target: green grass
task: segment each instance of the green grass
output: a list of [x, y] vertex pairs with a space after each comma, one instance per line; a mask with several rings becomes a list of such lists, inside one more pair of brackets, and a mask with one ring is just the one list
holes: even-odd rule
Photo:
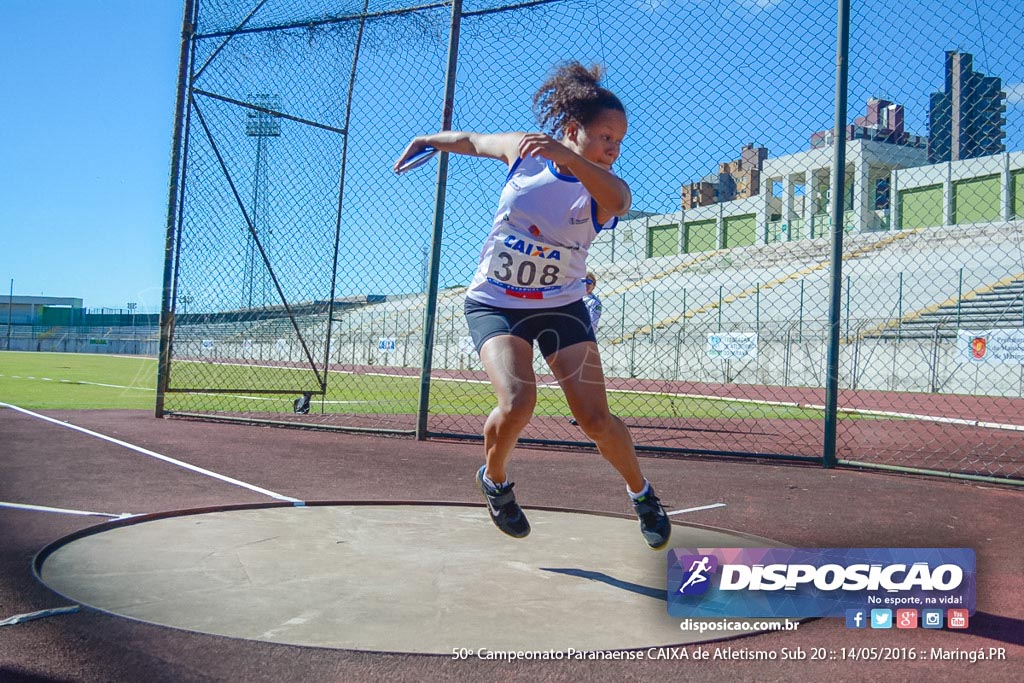
[[157, 363], [153, 359], [92, 354], [39, 353], [33, 352], [0, 352], [0, 401], [31, 409], [154, 409]]
[[[87, 354], [0, 352], [0, 401], [31, 409], [154, 409], [157, 366], [155, 359]], [[166, 400], [166, 409], [178, 412], [255, 413], [290, 413], [294, 396], [304, 391], [316, 391], [318, 384], [311, 370], [177, 361], [172, 366], [172, 387], [229, 389], [229, 393], [169, 393]], [[608, 397], [612, 412], [622, 417], [724, 419], [823, 419], [822, 410], [786, 406], [611, 390]], [[405, 377], [382, 374], [330, 373], [324, 407], [326, 412], [372, 414], [415, 414], [420, 383], [419, 376]], [[494, 405], [493, 390], [483, 382], [432, 379], [431, 384], [431, 411], [437, 414], [486, 415]], [[570, 414], [563, 394], [557, 387], [539, 387], [536, 414], [562, 416]], [[271, 389], [287, 392], [281, 395], [261, 393]], [[320, 397], [313, 397], [319, 413]]]

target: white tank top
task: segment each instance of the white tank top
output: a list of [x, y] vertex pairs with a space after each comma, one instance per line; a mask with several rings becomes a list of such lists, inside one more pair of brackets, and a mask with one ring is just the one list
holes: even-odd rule
[[582, 299], [585, 294], [586, 259], [589, 247], [600, 230], [614, 228], [618, 220], [614, 217], [603, 226], [596, 223], [596, 205], [589, 192], [577, 178], [558, 173], [550, 161], [536, 157], [518, 158], [510, 169], [500, 197], [490, 233], [481, 251], [479, 264], [466, 296], [474, 301], [506, 308], [548, 308], [562, 306]]

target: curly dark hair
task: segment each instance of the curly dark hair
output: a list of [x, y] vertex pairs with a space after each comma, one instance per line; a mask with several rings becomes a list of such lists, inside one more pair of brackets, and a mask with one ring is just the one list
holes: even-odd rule
[[554, 74], [542, 84], [533, 97], [533, 108], [541, 128], [551, 134], [562, 133], [570, 121], [586, 126], [603, 111], [611, 109], [625, 113], [625, 108], [617, 96], [599, 84], [603, 71], [600, 65], [593, 65], [589, 70], [576, 60], [560, 64]]

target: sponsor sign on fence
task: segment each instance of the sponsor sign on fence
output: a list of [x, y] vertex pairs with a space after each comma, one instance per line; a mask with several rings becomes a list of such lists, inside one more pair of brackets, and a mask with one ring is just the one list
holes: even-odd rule
[[958, 330], [957, 346], [958, 350], [958, 359], [961, 363], [976, 364], [1005, 364], [1024, 365], [1024, 329], [996, 329], [979, 331]]
[[707, 354], [709, 358], [731, 360], [755, 359], [758, 354], [758, 333], [718, 333], [707, 335]]

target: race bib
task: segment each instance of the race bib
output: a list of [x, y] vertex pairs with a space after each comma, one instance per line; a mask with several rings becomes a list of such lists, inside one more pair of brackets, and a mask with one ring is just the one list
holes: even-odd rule
[[533, 238], [527, 239], [515, 235], [498, 233], [495, 237], [487, 274], [487, 281], [509, 291], [543, 296], [544, 292], [556, 290], [570, 283], [573, 278], [573, 274], [583, 270], [583, 257], [579, 250], [550, 244]]

